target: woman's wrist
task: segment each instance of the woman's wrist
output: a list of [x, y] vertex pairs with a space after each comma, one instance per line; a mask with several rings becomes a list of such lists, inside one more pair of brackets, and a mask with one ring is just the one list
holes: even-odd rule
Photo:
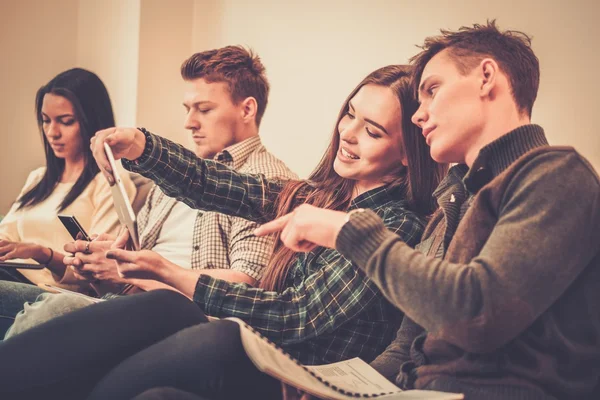
[[30, 244], [32, 247], [32, 258], [40, 264], [46, 265], [52, 262], [53, 255], [53, 251], [51, 248], [35, 244]]

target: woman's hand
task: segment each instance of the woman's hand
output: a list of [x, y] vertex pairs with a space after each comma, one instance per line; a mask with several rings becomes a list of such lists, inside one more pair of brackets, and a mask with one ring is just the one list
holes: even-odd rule
[[259, 236], [263, 236], [281, 231], [280, 237], [285, 246], [297, 252], [307, 252], [319, 246], [334, 248], [339, 232], [346, 221], [347, 213], [319, 208], [305, 204], [298, 207], [292, 212], [286, 215], [261, 226], [254, 231], [255, 235]]
[[113, 172], [105, 152], [104, 143], [106, 143], [110, 146], [115, 160], [125, 158], [132, 160], [139, 158], [142, 154], [146, 144], [146, 139], [144, 133], [135, 128], [109, 128], [97, 132], [91, 140], [91, 149], [94, 157], [100, 169], [104, 174], [110, 185], [114, 184]]
[[91, 241], [78, 240], [68, 243], [64, 246], [64, 250], [72, 255], [65, 256], [63, 261], [65, 265], [73, 270], [73, 274], [77, 279], [90, 282], [94, 282], [99, 280], [110, 283], [117, 284], [124, 283], [124, 281], [118, 274], [116, 263], [112, 260], [106, 258], [105, 253], [112, 248], [125, 248], [124, 243], [128, 239], [121, 234], [118, 239], [111, 235], [103, 234], [96, 237]]
[[309, 394], [307, 394], [296, 388], [292, 386], [286, 384], [282, 382], [282, 400], [316, 400], [319, 399]]
[[4, 261], [14, 259], [33, 259], [39, 263], [43, 263], [47, 261], [49, 254], [46, 254], [45, 250], [49, 251], [47, 248], [33, 243], [19, 242], [15, 242], [4, 240], [0, 240], [0, 261]]

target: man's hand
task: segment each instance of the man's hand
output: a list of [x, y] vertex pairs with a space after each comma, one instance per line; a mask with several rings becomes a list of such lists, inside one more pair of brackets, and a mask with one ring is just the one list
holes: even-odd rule
[[107, 251], [106, 256], [108, 259], [115, 260], [117, 265], [120, 276], [126, 279], [150, 279], [164, 282], [167, 280], [169, 272], [174, 269], [181, 268], [171, 263], [157, 253], [150, 250], [132, 251], [117, 249]]
[[48, 256], [44, 256], [43, 251], [43, 247], [33, 243], [15, 242], [4, 240], [0, 240], [0, 261], [4, 261], [12, 259], [34, 259], [38, 262], [46, 261]]
[[113, 172], [106, 155], [104, 147], [105, 142], [111, 147], [115, 160], [126, 158], [130, 160], [135, 160], [141, 156], [145, 147], [146, 141], [145, 135], [136, 128], [109, 128], [97, 132], [95, 136], [91, 139], [91, 149], [94, 157], [100, 169], [104, 174], [110, 185], [114, 185]]
[[339, 232], [346, 221], [346, 213], [324, 209], [305, 204], [298, 207], [292, 212], [288, 214], [261, 226], [254, 231], [255, 235], [259, 236], [263, 236], [281, 231], [280, 238], [285, 246], [297, 252], [308, 252], [318, 246], [331, 248], [335, 248], [336, 240]]

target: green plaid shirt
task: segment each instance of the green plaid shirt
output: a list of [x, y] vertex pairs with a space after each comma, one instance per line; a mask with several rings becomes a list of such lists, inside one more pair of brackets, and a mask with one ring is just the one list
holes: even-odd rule
[[[400, 320], [398, 311], [388, 303], [375, 285], [360, 270], [334, 250], [318, 248], [308, 253], [299, 253], [287, 277], [285, 290], [279, 293], [203, 276], [198, 280], [194, 300], [209, 315], [221, 318], [238, 316], [304, 364], [330, 363], [354, 357], [370, 361], [390, 343]], [[195, 208], [224, 213], [263, 223], [275, 217], [274, 204], [286, 181], [270, 180], [261, 175], [239, 173], [217, 162], [197, 158], [194, 153], [166, 139], [152, 135], [151, 143], [143, 157], [135, 163], [123, 160], [126, 168], [151, 178], [167, 194]], [[389, 229], [402, 237], [405, 242], [412, 246], [419, 242], [424, 222], [408, 209], [400, 190], [392, 191], [382, 187], [362, 194], [353, 200], [349, 208], [370, 208], [379, 215]]]

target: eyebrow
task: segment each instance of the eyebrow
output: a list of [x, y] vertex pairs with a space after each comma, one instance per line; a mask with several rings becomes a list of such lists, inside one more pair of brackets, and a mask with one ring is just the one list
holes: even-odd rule
[[184, 107], [189, 108], [196, 107], [203, 104], [214, 104], [210, 101], [206, 100], [199, 100], [201, 101], [196, 101], [190, 104], [190, 106], [189, 106], [184, 102], [182, 103]]
[[[364, 120], [372, 125], [373, 125], [384, 132], [385, 134], [389, 136], [389, 134], [385, 128], [383, 126], [376, 122], [368, 118], [364, 118]], [[354, 110], [354, 106], [352, 104], [350, 100], [348, 103], [350, 108], [353, 110]]]
[[[63, 114], [55, 117], [56, 119], [60, 119], [66, 117], [73, 117], [74, 119], [75, 115], [73, 114]], [[49, 118], [49, 117], [46, 113], [42, 112], [41, 113], [42, 115]]]

